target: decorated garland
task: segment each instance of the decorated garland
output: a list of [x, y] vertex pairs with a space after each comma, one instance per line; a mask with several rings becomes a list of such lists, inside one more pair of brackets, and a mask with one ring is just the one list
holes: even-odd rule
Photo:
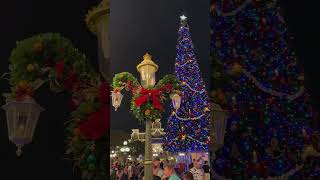
[[71, 118], [66, 124], [66, 155], [74, 161], [74, 167], [81, 170], [83, 179], [107, 179], [107, 137], [108, 121], [107, 123], [109, 96], [109, 86], [91, 67], [88, 62], [86, 57], [76, 49], [68, 39], [62, 37], [58, 34], [46, 33], [48, 34], [42, 34], [29, 38], [17, 43], [17, 47], [12, 51], [10, 59], [10, 77], [11, 93], [5, 94], [4, 95], [8, 101], [14, 100], [18, 101], [22, 101], [28, 96], [32, 97], [36, 90], [45, 83], [49, 83], [51, 92], [60, 92], [64, 91], [73, 95], [70, 97]]
[[127, 72], [123, 72], [115, 75], [113, 79], [113, 92], [119, 92], [123, 89], [130, 91], [132, 95], [131, 106], [131, 111], [134, 117], [141, 122], [147, 120], [153, 120], [161, 118], [161, 114], [163, 113], [164, 109], [162, 105], [164, 105], [165, 95], [174, 92], [178, 92], [179, 84], [175, 76], [171, 75], [167, 75], [159, 81], [153, 89], [146, 89], [141, 86], [136, 78], [132, 74]]

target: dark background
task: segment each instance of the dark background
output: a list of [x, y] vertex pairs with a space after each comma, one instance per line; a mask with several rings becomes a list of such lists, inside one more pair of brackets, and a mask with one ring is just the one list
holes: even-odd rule
[[[147, 51], [151, 54], [155, 63], [160, 66], [156, 75], [157, 81], [167, 74], [174, 73], [174, 67], [176, 52], [176, 48], [178, 36], [178, 28], [180, 24], [180, 15], [184, 13], [188, 18], [195, 54], [203, 77], [208, 89], [209, 86], [209, 77], [210, 73], [209, 58], [210, 30], [209, 32], [209, 0], [163, 0], [159, 1], [141, 0], [136, 1], [128, 0], [113, 0], [111, 6], [111, 19], [112, 61], [111, 70], [112, 74], [127, 71], [133, 74], [140, 81], [140, 76], [135, 67], [142, 61], [142, 57]], [[125, 93], [121, 107], [115, 112], [112, 108], [111, 119], [111, 130], [122, 130], [130, 132], [132, 128], [144, 128], [135, 121], [129, 112], [131, 96], [129, 93]], [[164, 113], [162, 121], [164, 125], [166, 121], [167, 113]], [[167, 105], [171, 102], [168, 100]]]
[[[128, 71], [133, 73], [138, 77], [135, 67], [141, 60], [144, 53], [148, 51], [153, 55], [155, 62], [159, 64], [160, 68], [157, 74], [158, 79], [168, 72], [173, 72], [173, 65], [176, 52], [175, 48], [177, 41], [177, 30], [179, 23], [178, 17], [184, 10], [188, 17], [196, 53], [203, 75], [208, 75], [209, 49], [209, 27], [208, 23], [209, 11], [209, 2], [205, 1], [185, 0], [164, 0], [160, 1], [142, 0], [113, 0], [111, 6], [112, 63], [113, 73]], [[76, 180], [80, 179], [78, 175], [73, 173], [71, 164], [63, 160], [64, 144], [64, 122], [68, 117], [68, 111], [65, 99], [67, 95], [50, 93], [44, 87], [37, 92], [36, 101], [46, 109], [42, 114], [34, 136], [34, 142], [24, 147], [24, 156], [20, 159], [16, 158], [14, 145], [8, 139], [6, 124], [6, 118], [3, 110], [0, 110], [0, 179], [6, 180], [31, 179], [46, 179]], [[0, 74], [8, 71], [8, 59], [11, 51], [15, 46], [15, 42], [42, 32], [59, 32], [64, 36], [72, 40], [76, 46], [89, 57], [96, 68], [96, 55], [97, 49], [95, 36], [88, 31], [83, 20], [87, 10], [100, 1], [98, 0], [54, 0], [49, 1], [39, 0], [32, 0], [26, 1], [13, 0], [2, 2], [0, 8], [1, 27], [0, 32]], [[284, 16], [288, 23], [289, 30], [295, 38], [293, 43], [306, 74], [306, 86], [310, 91], [315, 104], [320, 108], [320, 83], [318, 46], [318, 12], [316, 2], [308, 2], [281, 0], [281, 5], [284, 12]], [[112, 114], [112, 128], [130, 129], [138, 126], [128, 113], [128, 108], [122, 106], [117, 114]], [[9, 87], [7, 81], [1, 80], [0, 93], [8, 91]], [[128, 100], [130, 95], [126, 95], [124, 105]], [[208, 77], [203, 77], [208, 85]], [[1, 106], [6, 102], [1, 98]]]
[[[16, 150], [15, 145], [8, 140], [6, 117], [4, 111], [0, 109], [0, 180], [17, 180], [21, 179], [32, 180], [65, 180], [80, 179], [79, 173], [73, 173], [72, 164], [68, 161], [64, 159], [64, 122], [69, 116], [69, 112], [66, 100], [68, 96], [65, 94], [58, 94], [50, 93], [46, 87], [42, 87], [36, 94], [35, 100], [46, 109], [41, 115], [39, 122], [34, 135], [34, 141], [23, 148], [24, 154], [19, 160], [16, 156], [15, 152]], [[88, 9], [99, 3], [101, 0], [53, 0], [49, 1], [39, 0], [31, 0], [27, 1], [15, 0], [10, 0], [0, 5], [1, 30], [0, 31], [0, 57], [1, 61], [0, 68], [0, 74], [4, 73], [8, 71], [8, 60], [11, 51], [15, 46], [16, 41], [24, 39], [39, 33], [52, 32], [58, 32], [73, 41], [75, 46], [88, 56], [94, 66], [97, 67], [97, 46], [96, 37], [87, 28], [84, 19]], [[1, 93], [9, 91], [8, 83], [4, 80], [1, 80]], [[3, 98], [1, 98], [1, 106], [5, 103]]]

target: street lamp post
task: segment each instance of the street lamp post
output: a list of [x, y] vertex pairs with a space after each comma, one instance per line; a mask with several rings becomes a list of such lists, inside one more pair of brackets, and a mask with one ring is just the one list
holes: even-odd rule
[[162, 105], [164, 102], [164, 94], [170, 94], [171, 99], [174, 106], [178, 109], [181, 103], [181, 99], [179, 90], [179, 84], [176, 79], [173, 75], [167, 75], [156, 84], [156, 79], [155, 74], [158, 69], [158, 65], [151, 60], [151, 56], [148, 53], [143, 56], [143, 60], [137, 67], [137, 69], [140, 74], [141, 84], [139, 84], [135, 77], [131, 74], [127, 72], [117, 74], [113, 79], [113, 90], [111, 94], [113, 101], [112, 100], [113, 105], [116, 109], [119, 108], [122, 100], [121, 90], [125, 88], [128, 91], [132, 92], [133, 99], [131, 107], [131, 110], [136, 118], [141, 121], [145, 121], [145, 126], [146, 130], [145, 135], [145, 147], [144, 170], [144, 179], [149, 180], [153, 179], [152, 166], [152, 159], [151, 132], [152, 121], [156, 119], [161, 119], [161, 115], [164, 109], [163, 109]]
[[[137, 69], [140, 73], [141, 81], [141, 85], [145, 88], [153, 88], [156, 82], [155, 73], [158, 69], [158, 66], [151, 60], [151, 56], [150, 58], [146, 57], [137, 67]], [[150, 177], [153, 177], [152, 170], [152, 161], [153, 155], [152, 156], [151, 134], [151, 130], [152, 122], [149, 120], [147, 120], [145, 126], [145, 158], [144, 163], [145, 171], [145, 179], [153, 179]]]

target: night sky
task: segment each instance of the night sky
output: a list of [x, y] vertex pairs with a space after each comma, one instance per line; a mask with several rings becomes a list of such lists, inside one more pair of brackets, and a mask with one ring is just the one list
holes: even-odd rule
[[[111, 33], [112, 65], [111, 70], [112, 74], [127, 71], [134, 74], [140, 80], [139, 74], [136, 69], [136, 65], [142, 61], [142, 57], [147, 51], [151, 54], [155, 63], [159, 64], [159, 69], [156, 75], [157, 81], [166, 74], [170, 73], [174, 73], [174, 66], [176, 53], [177, 33], [180, 21], [179, 17], [183, 12], [188, 18], [188, 22], [191, 30], [191, 34], [194, 45], [196, 55], [206, 86], [209, 87], [209, 77], [210, 69], [208, 65], [209, 59], [209, 45], [210, 41], [209, 26], [209, 0], [165, 0], [159, 1], [141, 0], [137, 1], [121, 0], [114, 0], [111, 6]], [[139, 127], [138, 121], [134, 120], [129, 112], [129, 107], [131, 95], [126, 92], [121, 106], [116, 113], [112, 108], [111, 119], [111, 129], [132, 131], [130, 129]], [[162, 120], [166, 122], [167, 113], [165, 113]]]

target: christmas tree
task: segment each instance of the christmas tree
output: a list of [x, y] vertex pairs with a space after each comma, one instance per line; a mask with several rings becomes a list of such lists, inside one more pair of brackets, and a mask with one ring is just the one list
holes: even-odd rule
[[210, 113], [207, 95], [204, 82], [201, 76], [200, 70], [193, 49], [193, 44], [191, 39], [189, 27], [185, 16], [181, 16], [181, 23], [178, 32], [179, 38], [178, 36], [177, 53], [175, 67], [175, 74], [181, 85], [182, 99], [180, 109], [176, 110], [171, 106], [172, 113], [168, 119], [166, 130], [166, 135], [164, 139], [164, 149], [170, 152], [176, 153], [177, 152], [191, 152], [208, 151], [209, 133], [209, 119]]
[[[291, 39], [285, 21], [281, 15], [279, 6], [275, 0], [266, 1], [248, 0], [235, 0], [221, 1], [217, 0], [212, 2], [211, 11], [211, 45], [213, 64], [213, 85], [212, 98], [225, 109], [229, 111], [229, 115], [224, 146], [216, 152], [216, 158], [214, 162], [214, 169], [218, 174], [235, 178], [249, 178], [274, 176], [291, 177], [308, 174], [306, 177], [316, 177], [307, 173], [300, 173], [301, 170], [310, 172], [319, 167], [319, 162], [316, 157], [320, 155], [320, 145], [318, 132], [319, 128], [315, 126], [317, 120], [314, 113], [309, 96], [304, 87], [304, 73], [297, 61], [297, 57], [289, 44]], [[303, 167], [307, 159], [318, 165]]]

